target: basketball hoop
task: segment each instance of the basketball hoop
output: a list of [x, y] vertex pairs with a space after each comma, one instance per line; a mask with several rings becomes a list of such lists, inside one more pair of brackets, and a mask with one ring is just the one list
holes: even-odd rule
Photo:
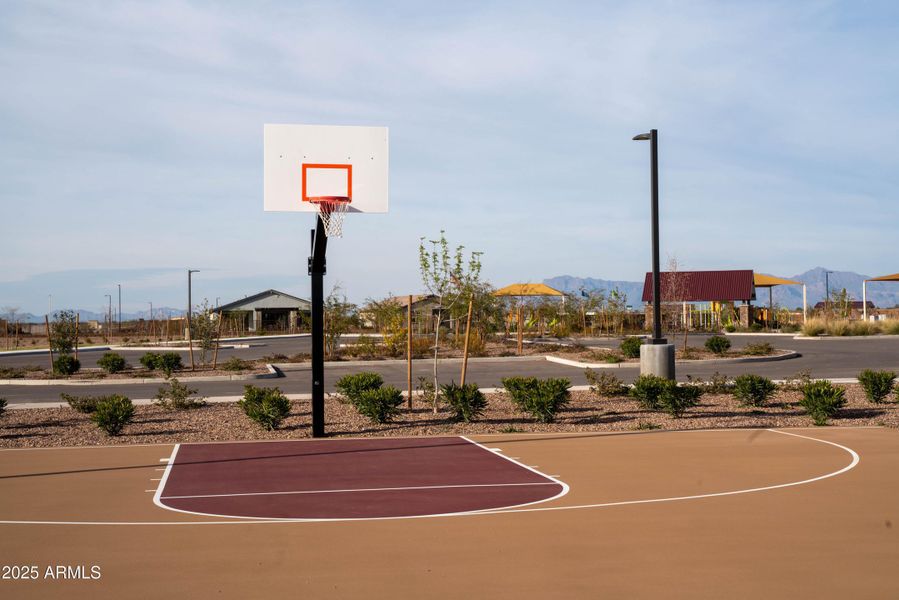
[[345, 196], [318, 196], [316, 197], [309, 197], [308, 201], [314, 204], [318, 207], [318, 211], [323, 223], [326, 236], [338, 238], [342, 237], [342, 225], [346, 214], [347, 214], [351, 199]]

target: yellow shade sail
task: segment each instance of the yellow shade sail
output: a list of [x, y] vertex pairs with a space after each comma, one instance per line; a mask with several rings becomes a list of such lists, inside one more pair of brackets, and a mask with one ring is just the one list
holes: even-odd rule
[[778, 285], [802, 285], [802, 282], [785, 279], [758, 273], [754, 273], [754, 283], [755, 287], [772, 287]]
[[523, 283], [517, 283], [506, 286], [492, 293], [496, 296], [565, 296], [562, 292], [543, 284]]

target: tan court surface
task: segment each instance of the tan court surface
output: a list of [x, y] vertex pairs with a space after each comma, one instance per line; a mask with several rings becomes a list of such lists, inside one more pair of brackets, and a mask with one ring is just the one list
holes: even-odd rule
[[[91, 581], [0, 581], [0, 598], [275, 598], [895, 598], [899, 597], [899, 432], [888, 429], [833, 428], [787, 430], [819, 441], [766, 430], [707, 431], [609, 434], [477, 436], [476, 440], [570, 485], [569, 494], [525, 511], [448, 517], [362, 521], [217, 524], [218, 519], [176, 513], [155, 506], [151, 500], [173, 446], [0, 451], [0, 554], [4, 565], [37, 565], [42, 572], [50, 565], [100, 565], [102, 578]], [[13, 524], [8, 521], [93, 521], [107, 524]], [[742, 493], [676, 500], [664, 499], [783, 486]]]

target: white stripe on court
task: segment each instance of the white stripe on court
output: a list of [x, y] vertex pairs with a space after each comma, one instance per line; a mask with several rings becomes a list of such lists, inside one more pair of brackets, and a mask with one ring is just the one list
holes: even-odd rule
[[366, 488], [359, 488], [324, 490], [311, 490], [289, 491], [236, 493], [195, 495], [163, 496], [160, 499], [181, 499], [204, 498], [255, 496], [286, 495], [343, 493], [366, 492], [397, 491], [444, 489], [509, 487], [562, 485], [554, 482], [536, 482], [532, 483], [475, 484], [421, 486]]

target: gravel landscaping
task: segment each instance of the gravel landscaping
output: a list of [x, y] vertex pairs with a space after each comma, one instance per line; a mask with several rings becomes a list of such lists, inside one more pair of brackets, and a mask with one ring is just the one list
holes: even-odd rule
[[[375, 426], [335, 396], [326, 400], [326, 422], [329, 435], [362, 437], [479, 434], [484, 433], [622, 431], [658, 428], [662, 430], [728, 428], [803, 427], [812, 426], [811, 419], [798, 404], [799, 392], [779, 390], [769, 405], [759, 411], [742, 406], [729, 394], [707, 394], [681, 418], [673, 418], [664, 413], [643, 410], [634, 399], [625, 398], [600, 398], [587, 391], [572, 391], [571, 402], [557, 416], [557, 423], [538, 424], [515, 409], [504, 393], [488, 394], [488, 408], [477, 422], [465, 424], [452, 422], [445, 408], [436, 414], [417, 399], [413, 411], [404, 409], [395, 422]], [[7, 410], [0, 418], [0, 447], [39, 447], [277, 439], [297, 439], [310, 437], [309, 401], [294, 401], [289, 415], [277, 431], [264, 431], [248, 419], [236, 404], [211, 404], [192, 410], [167, 411], [157, 406], [135, 406], [134, 420], [116, 437], [108, 437], [85, 415], [68, 408], [24, 409]], [[899, 428], [899, 403], [873, 404], [867, 401], [859, 385], [845, 385], [847, 404], [831, 422], [832, 426], [883, 426]]]

